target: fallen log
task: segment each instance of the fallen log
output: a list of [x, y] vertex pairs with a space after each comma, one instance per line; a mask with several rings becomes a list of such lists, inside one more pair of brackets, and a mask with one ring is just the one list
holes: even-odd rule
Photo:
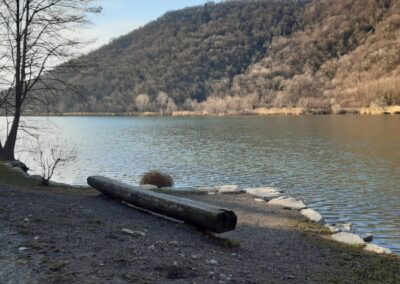
[[113, 198], [121, 200], [138, 207], [160, 214], [180, 220], [205, 230], [211, 231], [217, 233], [224, 233], [235, 229], [237, 222], [236, 214], [232, 211], [202, 202], [166, 194], [146, 190], [139, 187], [131, 186], [105, 177], [93, 176], [87, 179], [88, 184], [92, 187], [98, 190], [104, 194]]

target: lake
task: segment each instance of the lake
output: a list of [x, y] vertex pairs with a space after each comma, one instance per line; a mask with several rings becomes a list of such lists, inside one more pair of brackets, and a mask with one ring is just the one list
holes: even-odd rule
[[[75, 184], [84, 184], [88, 175], [103, 175], [133, 184], [138, 183], [142, 174], [149, 170], [158, 169], [168, 172], [174, 177], [177, 187], [208, 186], [227, 184], [236, 184], [242, 187], [270, 186], [279, 188], [294, 196], [303, 198], [307, 205], [320, 211], [328, 222], [353, 222], [357, 233], [373, 233], [376, 242], [400, 254], [400, 116], [304, 116], [294, 117], [273, 116], [269, 117], [229, 117], [213, 118], [207, 117], [159, 118], [117, 117], [74, 117], [30, 118], [29, 123], [36, 126], [51, 125], [41, 136], [58, 137], [74, 143], [80, 155], [74, 164], [56, 174], [55, 180]], [[21, 151], [18, 155], [26, 161], [27, 152]], [[28, 148], [26, 143], [18, 149]]]

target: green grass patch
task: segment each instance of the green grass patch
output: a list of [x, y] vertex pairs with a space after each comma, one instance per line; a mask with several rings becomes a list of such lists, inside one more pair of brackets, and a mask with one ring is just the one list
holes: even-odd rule
[[52, 271], [57, 272], [63, 269], [68, 263], [68, 261], [61, 260], [57, 260], [51, 259], [47, 257], [46, 256], [43, 260], [43, 263]]
[[41, 185], [41, 181], [30, 178], [23, 175], [19, 172], [13, 170], [4, 165], [3, 161], [0, 160], [0, 185], [9, 186], [15, 186], [21, 188], [31, 189], [46, 190], [55, 190], [65, 192], [79, 192], [79, 194], [91, 194], [91, 187], [83, 188], [83, 187], [78, 189], [76, 188], [60, 186], [56, 186], [44, 187]]
[[11, 169], [6, 166], [0, 160], [0, 184], [7, 185], [14, 185], [30, 187], [38, 187], [40, 182], [35, 180], [33, 180], [24, 176], [20, 173]]
[[296, 221], [295, 226], [298, 230], [309, 233], [323, 235], [327, 235], [331, 234], [331, 231], [327, 228], [320, 224], [310, 221]]
[[50, 264], [49, 265], [49, 269], [53, 271], [58, 271], [60, 270], [67, 265], [67, 262], [63, 261], [55, 261]]
[[400, 283], [400, 257], [393, 255], [380, 255], [363, 251], [363, 246], [348, 245], [321, 238], [310, 238], [310, 241], [315, 243], [316, 245], [326, 247], [334, 253], [334, 254], [339, 256], [333, 260], [329, 267], [329, 272], [322, 272], [314, 276], [314, 280], [317, 282], [326, 283], [365, 283], [369, 284], [382, 283]]
[[240, 241], [238, 240], [236, 240], [224, 238], [217, 237], [219, 238], [216, 238], [217, 243], [218, 243], [222, 246], [228, 248], [236, 248], [240, 247]]
[[26, 242], [21, 245], [21, 246], [26, 247], [33, 250], [39, 250], [43, 248], [42, 244], [37, 240], [31, 240], [33, 241]]
[[33, 233], [29, 227], [30, 226], [28, 226], [24, 224], [20, 224], [18, 225], [17, 226], [17, 230], [19, 234], [24, 235], [33, 235]]

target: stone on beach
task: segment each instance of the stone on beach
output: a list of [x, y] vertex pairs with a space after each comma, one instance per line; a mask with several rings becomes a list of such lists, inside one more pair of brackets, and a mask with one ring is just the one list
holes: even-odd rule
[[15, 168], [13, 169], [17, 168], [21, 169], [23, 172], [23, 173], [27, 173], [29, 170], [30, 169], [26, 166], [27, 165], [18, 160], [14, 160], [16, 161], [7, 161], [5, 164], [6, 166], [10, 168]]
[[303, 209], [302, 211], [301, 209], [301, 214], [310, 220], [319, 223], [324, 223], [324, 219], [321, 214], [319, 214], [316, 210], [312, 209]]
[[258, 198], [260, 198], [268, 201], [272, 199], [276, 198], [282, 195], [282, 192], [274, 188], [268, 187], [263, 187], [261, 188], [248, 188], [244, 190], [247, 193]]
[[366, 242], [372, 242], [373, 240], [373, 235], [369, 233], [368, 233], [361, 235], [361, 238]]
[[212, 265], [218, 265], [219, 264], [218, 261], [214, 260], [209, 260], [208, 263]]
[[364, 248], [365, 251], [370, 252], [371, 252], [379, 254], [391, 254], [392, 252], [388, 249], [379, 246], [374, 244], [367, 244]]
[[345, 232], [352, 233], [353, 231], [353, 224], [351, 223], [344, 223], [340, 224], [335, 224], [333, 225], [341, 231], [341, 232]]
[[363, 239], [359, 236], [355, 234], [345, 232], [342, 232], [332, 235], [332, 239], [338, 242], [339, 242], [351, 245], [364, 245], [365, 243]]
[[20, 247], [19, 246], [18, 251], [21, 252], [28, 250], [28, 248], [26, 247]]
[[147, 235], [143, 232], [139, 231], [133, 231], [129, 229], [122, 229], [122, 233], [123, 232], [132, 236], [144, 236]]
[[240, 188], [236, 185], [224, 185], [220, 186], [217, 186], [218, 193], [223, 194], [238, 194], [243, 192], [243, 191], [239, 189]]
[[327, 228], [333, 233], [342, 232], [352, 233], [353, 231], [353, 225], [350, 223], [344, 223], [340, 224], [329, 224], [323, 225]]
[[332, 233], [336, 233], [340, 232], [340, 229], [339, 229], [333, 225], [331, 224], [325, 224], [327, 225], [323, 225]]
[[298, 210], [305, 209], [306, 207], [306, 206], [303, 202], [303, 201], [295, 199], [296, 198], [290, 197], [285, 196], [283, 197], [275, 198], [268, 202], [268, 204], [273, 205], [275, 205], [287, 208], [294, 210]]

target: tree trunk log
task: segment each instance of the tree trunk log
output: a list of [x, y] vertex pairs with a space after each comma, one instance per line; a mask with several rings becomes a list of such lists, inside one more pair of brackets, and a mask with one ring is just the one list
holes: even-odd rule
[[237, 222], [237, 218], [234, 212], [229, 210], [205, 203], [185, 198], [145, 190], [138, 187], [127, 185], [105, 177], [89, 177], [87, 181], [89, 185], [106, 195], [119, 199], [138, 207], [160, 214], [180, 220], [200, 228], [217, 233], [224, 233], [235, 229]]

